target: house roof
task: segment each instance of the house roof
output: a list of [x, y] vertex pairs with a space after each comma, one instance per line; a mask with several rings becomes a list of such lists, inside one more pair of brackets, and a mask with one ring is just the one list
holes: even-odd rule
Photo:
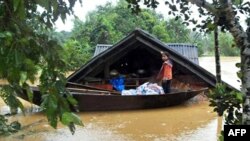
[[[183, 43], [166, 43], [166, 46], [164, 46], [169, 48], [169, 47], [186, 57], [190, 60], [194, 62], [195, 64], [199, 64], [198, 55], [198, 50], [197, 46], [191, 44]], [[114, 45], [108, 44], [97, 44], [95, 48], [95, 51], [93, 57], [97, 56], [98, 55], [103, 52], [109, 48], [113, 46]]]
[[109, 59], [115, 55], [120, 55], [120, 56], [125, 53], [129, 50], [130, 50], [137, 46], [135, 45], [142, 44], [148, 49], [152, 52], [155, 52], [159, 54], [160, 51], [165, 51], [171, 54], [171, 59], [176, 63], [182, 67], [188, 70], [204, 81], [209, 85], [213, 87], [216, 85], [216, 80], [215, 76], [203, 68], [191, 61], [190, 60], [171, 48], [167, 45], [156, 38], [152, 35], [143, 30], [139, 29], [135, 29], [135, 30], [130, 33], [130, 34], [120, 41], [114, 45], [105, 50], [94, 57], [87, 63], [68, 77], [68, 81], [71, 82], [75, 82], [75, 83], [79, 82], [86, 77], [90, 73], [97, 68], [101, 66], [107, 62], [111, 60]]

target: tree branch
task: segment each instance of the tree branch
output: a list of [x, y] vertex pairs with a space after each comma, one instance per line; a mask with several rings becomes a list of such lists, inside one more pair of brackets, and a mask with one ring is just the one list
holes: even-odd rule
[[231, 1], [229, 0], [226, 2], [224, 1], [220, 4], [223, 5], [223, 8], [215, 8], [212, 4], [207, 2], [204, 0], [186, 0], [193, 4], [203, 8], [217, 16], [218, 16], [218, 18], [224, 17], [226, 19], [222, 19], [226, 21], [223, 22], [225, 26], [226, 24], [227, 29], [231, 32], [235, 39], [235, 41], [238, 47], [243, 47], [245, 43], [246, 46], [246, 40], [242, 40], [243, 38], [247, 38], [247, 36], [245, 32], [244, 32], [242, 27], [236, 20], [236, 16], [234, 11], [232, 5]]
[[204, 0], [186, 0], [193, 4], [197, 5], [198, 7], [202, 7], [206, 9], [207, 11], [213, 13], [214, 15], [217, 11], [217, 10], [212, 4], [207, 2]]

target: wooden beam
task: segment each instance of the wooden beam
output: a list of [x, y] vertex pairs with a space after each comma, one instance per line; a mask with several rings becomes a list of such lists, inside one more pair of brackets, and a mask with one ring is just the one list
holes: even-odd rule
[[110, 62], [108, 60], [105, 64], [104, 71], [104, 77], [105, 79], [110, 78]]
[[120, 92], [103, 90], [95, 90], [91, 89], [77, 88], [66, 88], [71, 92], [83, 93], [90, 94], [110, 94], [121, 95], [121, 93]]

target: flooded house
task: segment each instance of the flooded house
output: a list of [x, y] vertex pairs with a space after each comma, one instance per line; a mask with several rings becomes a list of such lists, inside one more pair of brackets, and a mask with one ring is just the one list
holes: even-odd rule
[[162, 61], [160, 51], [164, 51], [169, 53], [170, 57], [173, 62], [173, 78], [172, 87], [175, 88], [184, 87], [190, 89], [205, 87], [214, 87], [216, 82], [215, 76], [199, 66], [198, 58], [198, 54], [197, 47], [193, 45], [188, 44], [168, 43], [164, 43], [159, 40], [152, 35], [141, 29], [136, 29], [123, 39], [117, 43], [113, 45], [107, 45], [101, 44], [97, 45], [93, 58], [87, 63], [78, 70], [68, 77], [68, 81], [71, 82], [78, 83], [86, 85], [91, 85], [101, 87], [109, 87], [110, 83], [109, 82], [113, 77], [120, 76], [124, 76], [125, 85], [125, 89], [135, 88], [140, 85], [148, 81], [152, 78], [156, 76], [160, 69], [162, 64]]
[[[140, 29], [136, 29], [119, 42], [113, 45], [98, 45], [96, 48], [95, 53], [92, 59], [68, 77], [68, 81], [66, 86], [72, 95], [78, 102], [78, 110], [83, 111], [95, 111], [118, 110], [127, 110], [138, 109], [157, 108], [170, 106], [180, 104], [199, 94], [206, 94], [208, 89], [214, 88], [216, 84], [216, 80], [215, 76], [203, 68], [199, 66], [198, 58], [197, 47], [189, 44], [167, 44], [162, 42], [149, 33]], [[143, 93], [148, 88], [160, 90], [159, 85], [153, 81], [161, 68], [163, 62], [160, 51], [164, 51], [170, 54], [170, 58], [173, 63], [173, 76], [170, 93], [166, 93], [159, 91], [156, 93]], [[38, 106], [41, 102], [41, 97], [39, 89], [34, 90], [35, 95], [33, 101]], [[27, 95], [23, 95], [21, 98], [28, 99]], [[123, 91], [127, 91], [132, 92], [124, 94]], [[232, 88], [229, 84], [227, 88]]]

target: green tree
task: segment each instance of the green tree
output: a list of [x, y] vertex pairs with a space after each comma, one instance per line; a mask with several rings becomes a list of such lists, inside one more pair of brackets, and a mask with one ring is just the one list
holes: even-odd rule
[[54, 36], [54, 37], [59, 43], [64, 44], [69, 38], [70, 40], [71, 34], [72, 33], [68, 31], [64, 31], [56, 32], [58, 31], [54, 31], [50, 34], [53, 36]]
[[64, 47], [67, 53], [67, 62], [70, 62], [69, 67], [70, 70], [74, 70], [79, 68], [80, 65], [84, 64], [91, 58], [92, 54], [92, 48], [87, 44], [89, 43], [84, 42], [80, 42], [76, 40], [72, 39], [69, 39], [64, 45]]
[[[79, 53], [84, 52], [83, 50], [87, 50], [93, 53], [94, 47], [98, 44], [114, 44], [126, 36], [132, 31], [136, 28], [140, 28], [154, 35], [159, 39], [164, 42], [173, 43], [177, 42], [180, 43], [192, 42], [192, 39], [190, 35], [190, 30], [185, 27], [182, 23], [181, 19], [179, 20], [170, 19], [166, 21], [161, 14], [157, 14], [154, 10], [144, 9], [136, 15], [132, 14], [128, 8], [127, 9], [127, 4], [124, 0], [120, 0], [115, 6], [110, 3], [108, 3], [103, 6], [98, 6], [97, 9], [88, 13], [84, 22], [78, 19], [74, 19], [74, 26], [72, 32], [72, 40], [69, 40], [70, 43], [73, 40], [79, 42], [79, 45], [82, 45], [82, 48], [71, 46], [72, 49], [81, 50]], [[78, 66], [80, 66], [86, 61], [74, 61], [79, 62]], [[67, 43], [68, 46], [74, 44]], [[74, 67], [77, 68], [77, 63]], [[86, 46], [89, 49], [85, 49]], [[82, 53], [78, 56], [83, 55]]]
[[[95, 46], [97, 44], [114, 44], [125, 36], [130, 32], [136, 28], [140, 28], [152, 33], [160, 28], [164, 30], [161, 32], [159, 37], [166, 41], [170, 40], [169, 35], [163, 34], [163, 31], [166, 31], [166, 28], [164, 20], [162, 16], [151, 10], [144, 10], [139, 14], [135, 16], [130, 13], [129, 9], [127, 9], [125, 1], [122, 0], [117, 3], [117, 5], [112, 5], [110, 2], [103, 6], [98, 6], [97, 9], [93, 11], [88, 14], [85, 22], [83, 22], [78, 19], [74, 20], [74, 27], [72, 31], [72, 37], [79, 41], [84, 40], [89, 42], [91, 46]], [[158, 31], [154, 35], [158, 36]]]
[[[224, 56], [239, 56], [240, 54], [240, 49], [236, 46], [233, 38], [231, 34], [227, 32], [220, 32], [219, 37], [220, 45], [220, 54]], [[198, 42], [202, 48], [203, 51], [205, 55], [214, 55], [214, 50], [213, 46], [214, 38], [214, 33], [207, 33], [200, 38]]]
[[171, 36], [170, 40], [166, 42], [182, 43], [188, 42], [192, 42], [193, 40], [190, 35], [191, 30], [187, 28], [187, 27], [183, 25], [183, 21], [181, 19], [175, 20], [177, 19], [168, 19], [170, 20], [166, 21], [166, 29], [165, 31], [167, 32], [168, 36]]
[[[76, 0], [61, 1], [63, 0], [50, 0], [50, 1], [44, 0], [0, 0], [0, 79], [6, 79], [10, 85], [0, 86], [0, 95], [6, 104], [10, 106], [13, 112], [18, 111], [15, 109], [20, 108], [23, 112], [24, 108], [23, 105], [17, 98], [18, 93], [22, 93], [24, 89], [27, 91], [30, 101], [33, 96], [32, 92], [27, 82], [34, 82], [37, 76], [38, 72], [41, 72], [39, 88], [42, 94], [43, 94], [42, 109], [46, 115], [51, 126], [56, 128], [59, 121], [68, 126], [73, 134], [75, 130], [75, 124], [82, 125], [81, 121], [70, 109], [70, 105], [77, 105], [76, 101], [65, 88], [66, 80], [64, 73], [67, 69], [67, 65], [65, 53], [61, 45], [50, 35], [53, 25], [58, 18], [60, 18], [64, 21], [67, 15], [73, 14], [73, 7], [75, 4]], [[0, 123], [5, 123], [6, 119], [5, 121]]]
[[226, 32], [227, 33], [221, 33], [219, 37], [220, 43], [220, 47], [221, 55], [228, 56], [239, 56], [240, 52], [240, 49], [239, 48], [235, 46], [234, 40], [231, 34], [230, 34]]

